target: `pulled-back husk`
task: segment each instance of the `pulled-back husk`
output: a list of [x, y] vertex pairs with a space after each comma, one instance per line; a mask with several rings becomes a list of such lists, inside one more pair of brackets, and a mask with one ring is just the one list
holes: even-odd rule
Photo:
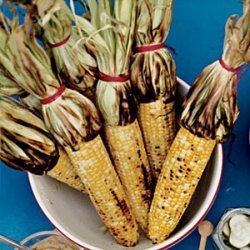
[[[101, 124], [98, 112], [93, 103], [87, 98], [75, 91], [66, 88], [66, 89], [59, 98], [52, 102], [42, 106], [42, 113], [46, 126], [61, 146], [70, 146], [72, 149], [77, 150], [81, 142], [90, 140], [96, 136], [101, 128]], [[60, 85], [52, 71], [49, 59], [43, 49], [38, 44], [35, 39], [34, 34], [30, 28], [28, 20], [26, 20], [26, 26], [22, 26], [12, 32], [8, 45], [12, 48], [11, 52], [16, 56], [15, 64], [11, 67], [15, 67], [24, 80], [19, 83], [22, 88], [39, 99], [47, 98], [56, 93]]]
[[[169, 100], [169, 102], [174, 100], [176, 93], [176, 68], [175, 63], [171, 55], [167, 49], [164, 47], [153, 51], [137, 53], [135, 48], [135, 54], [133, 55], [131, 67], [131, 81], [136, 90], [136, 95], [140, 102], [146, 103], [158, 100], [158, 99]], [[139, 0], [137, 3], [137, 13], [135, 39], [135, 47], [138, 47], [164, 43], [167, 37], [172, 19], [173, 7], [173, 0], [159, 0], [155, 1], [149, 0]]]
[[8, 98], [0, 94], [0, 117], [1, 115], [0, 124], [0, 154], [1, 160], [11, 167], [19, 170], [26, 171], [36, 174], [41, 175], [52, 169], [56, 165], [59, 155], [56, 145], [51, 135], [46, 128], [42, 120], [29, 110], [24, 108], [13, 99]]
[[[133, 41], [134, 33], [136, 5], [135, 1], [115, 1], [113, 9], [110, 1], [104, 0], [97, 3], [92, 0], [87, 0], [91, 15], [91, 24], [87, 23], [82, 17], [76, 17], [76, 22], [82, 31], [88, 34], [88, 38], [80, 40], [82, 44], [87, 44], [95, 57], [100, 71], [111, 76], [120, 76], [129, 75], [129, 68], [131, 53], [131, 49]], [[119, 82], [107, 82], [100, 79], [97, 84], [96, 93], [96, 103], [104, 119], [106, 125], [127, 125], [133, 122], [137, 115], [137, 102], [130, 80]]]
[[[29, 8], [29, 12], [33, 20], [36, 20], [36, 29], [40, 35], [45, 45], [48, 54], [51, 60], [53, 68], [60, 78], [64, 81], [67, 86], [80, 92], [93, 100], [95, 96], [95, 86], [97, 81], [96, 77], [97, 71], [97, 65], [94, 57], [90, 54], [85, 46], [79, 46], [75, 47], [76, 41], [80, 40], [80, 37], [75, 27], [72, 26], [72, 14], [64, 1], [65, 0], [55, 0], [51, 1], [43, 0], [32, 0], [32, 7]], [[69, 36], [70, 36], [69, 40], [60, 46], [53, 47], [54, 44], [57, 44], [65, 40]]]
[[[186, 96], [183, 106], [183, 111], [181, 117], [181, 125], [186, 128], [194, 134], [201, 137], [215, 139], [219, 142], [223, 143], [231, 135], [234, 124], [239, 114], [237, 102], [236, 87], [234, 84], [238, 81], [236, 72], [231, 72], [222, 67], [222, 66], [218, 60], [205, 68], [197, 78]], [[226, 25], [226, 32], [222, 57], [223, 62], [229, 67], [235, 69], [239, 68], [244, 64], [250, 62], [250, 1], [248, 0], [244, 2], [244, 15], [237, 20], [238, 16], [234, 15], [229, 18]]]

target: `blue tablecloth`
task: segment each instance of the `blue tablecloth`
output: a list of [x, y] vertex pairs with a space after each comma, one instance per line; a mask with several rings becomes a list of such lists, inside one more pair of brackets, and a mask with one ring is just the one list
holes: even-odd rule
[[[176, 49], [178, 55], [174, 56], [177, 66], [177, 72], [178, 76], [191, 84], [205, 66], [211, 63], [219, 58], [222, 52], [225, 22], [231, 14], [242, 14], [242, 4], [236, 0], [188, 0], [179, 0], [175, 2], [173, 21], [167, 43]], [[239, 102], [240, 114], [234, 130], [236, 136], [231, 155], [231, 159], [234, 163], [234, 165], [229, 162], [226, 157], [229, 152], [229, 141], [224, 146], [224, 169], [222, 182], [219, 193], [215, 202], [207, 217], [215, 225], [226, 208], [233, 207], [250, 206], [250, 154], [249, 139], [250, 117], [249, 113], [250, 109], [250, 72], [248, 71], [242, 79], [238, 87], [239, 95]], [[43, 214], [36, 202], [31, 191], [26, 174], [8, 168], [2, 163], [0, 163], [0, 232], [16, 240], [20, 240], [30, 234], [38, 231], [52, 229], [53, 227]], [[199, 236], [196, 230], [180, 243], [172, 248], [174, 250], [189, 250], [198, 249]], [[208, 250], [213, 249], [211, 240], [209, 238], [207, 248]], [[0, 244], [0, 250], [10, 249]]]

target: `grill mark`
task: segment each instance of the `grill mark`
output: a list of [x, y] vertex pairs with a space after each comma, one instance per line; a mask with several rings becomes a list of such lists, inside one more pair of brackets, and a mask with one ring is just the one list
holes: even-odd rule
[[[11, 120], [16, 123], [28, 128], [33, 129], [37, 131], [44, 136], [50, 138], [54, 143], [54, 139], [50, 133], [43, 129], [39, 127], [34, 124], [27, 122], [21, 119], [16, 118], [12, 115], [8, 113], [8, 114], [5, 115], [7, 116], [9, 120]], [[35, 116], [34, 114], [35, 118], [38, 118]], [[42, 147], [42, 143], [40, 146]], [[30, 112], [32, 113], [31, 110]]]
[[146, 194], [142, 195], [143, 200], [149, 204], [150, 204], [151, 200], [152, 193], [151, 190], [152, 186], [151, 188], [151, 181], [148, 179], [150, 179], [148, 174], [146, 166], [142, 163], [141, 166], [143, 176], [145, 191], [146, 189]]
[[132, 91], [133, 91], [129, 81], [128, 81], [124, 83], [118, 88], [116, 90], [120, 98], [119, 107], [119, 125], [126, 125], [132, 123], [136, 118], [137, 117], [138, 103]]
[[131, 214], [128, 206], [125, 200], [126, 199], [122, 199], [120, 200], [117, 195], [115, 191], [111, 189], [110, 190], [110, 191], [116, 202], [118, 207], [119, 207], [122, 213], [126, 219], [129, 223], [132, 223], [133, 217], [132, 219], [132, 214]]

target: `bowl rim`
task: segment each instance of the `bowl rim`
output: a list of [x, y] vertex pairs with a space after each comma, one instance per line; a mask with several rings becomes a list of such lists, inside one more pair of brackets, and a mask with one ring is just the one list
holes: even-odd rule
[[[219, 159], [218, 165], [220, 166], [220, 173], [216, 176], [216, 180], [217, 185], [213, 189], [214, 194], [207, 203], [207, 204], [204, 208], [202, 207], [201, 211], [202, 215], [197, 217], [193, 225], [188, 228], [183, 232], [181, 236], [175, 235], [176, 239], [170, 243], [166, 242], [166, 240], [156, 245], [144, 250], [162, 250], [172, 247], [177, 244], [191, 234], [206, 216], [212, 207], [219, 191], [222, 179], [223, 166], [224, 166], [223, 162], [224, 162], [223, 148], [221, 144], [217, 144], [216, 148], [218, 148], [218, 153], [222, 156]], [[28, 177], [30, 186], [34, 197], [37, 203], [42, 211], [46, 217], [50, 222], [60, 233], [80, 247], [84, 250], [102, 250], [104, 249], [94, 247], [85, 242], [80, 244], [77, 241], [74, 236], [69, 233], [67, 234], [61, 226], [53, 217], [47, 209], [43, 203], [40, 196], [35, 184], [35, 179], [33, 178], [34, 174], [28, 173]], [[177, 78], [177, 82], [180, 83], [186, 87], [190, 88], [190, 85], [178, 77]]]

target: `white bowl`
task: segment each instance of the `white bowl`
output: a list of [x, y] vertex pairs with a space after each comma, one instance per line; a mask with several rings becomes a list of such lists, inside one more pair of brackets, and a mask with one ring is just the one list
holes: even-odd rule
[[[35, 197], [42, 210], [54, 226], [64, 235], [82, 247], [89, 249], [98, 249], [113, 250], [128, 249], [116, 243], [109, 233], [103, 234], [101, 228], [103, 224], [96, 212], [87, 195], [85, 195], [66, 186], [46, 176], [38, 176], [29, 174], [29, 180]], [[134, 250], [149, 250], [167, 248], [176, 244], [192, 232], [206, 215], [210, 209], [214, 201], [219, 188], [222, 173], [223, 161], [222, 145], [217, 145], [214, 151], [210, 161], [202, 177], [190, 204], [177, 228], [171, 236], [162, 243], [153, 245], [147, 238], [141, 235], [138, 245], [132, 248]], [[182, 96], [188, 91], [189, 85], [180, 79], [178, 79], [179, 86], [178, 93]]]

